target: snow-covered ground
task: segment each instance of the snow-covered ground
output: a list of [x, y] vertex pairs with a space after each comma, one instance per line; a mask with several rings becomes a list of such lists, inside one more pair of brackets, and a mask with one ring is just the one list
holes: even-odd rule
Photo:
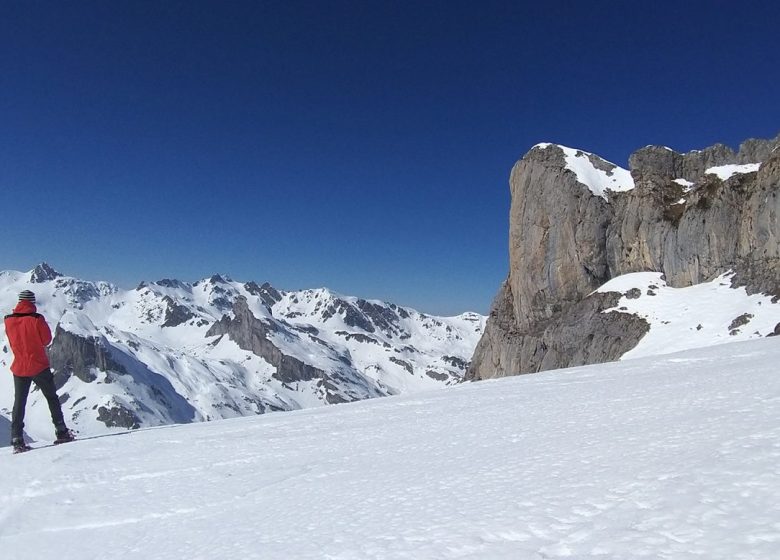
[[727, 272], [710, 281], [683, 288], [674, 288], [667, 285], [662, 274], [657, 272], [643, 272], [623, 275], [611, 280], [600, 287], [597, 292], [618, 292], [624, 294], [615, 308], [605, 311], [638, 315], [649, 323], [650, 329], [634, 348], [623, 355], [620, 359], [627, 359], [657, 355], [689, 349], [766, 337], [780, 322], [780, 303], [773, 303], [774, 297], [763, 294], [748, 294], [744, 287], [732, 287], [733, 273]]
[[154, 559], [415, 559], [725, 559], [780, 559], [780, 338], [767, 338], [668, 355], [463, 385], [427, 393], [253, 417], [148, 429], [126, 434], [104, 436], [14, 456], [7, 448], [0, 451], [0, 549], [2, 557], [16, 560]]

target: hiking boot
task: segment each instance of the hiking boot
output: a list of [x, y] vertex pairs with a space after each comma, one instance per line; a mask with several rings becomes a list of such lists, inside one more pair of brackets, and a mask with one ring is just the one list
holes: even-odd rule
[[56, 438], [53, 444], [59, 444], [74, 441], [75, 437], [74, 433], [70, 430], [66, 428], [62, 430], [57, 430], [56, 434]]
[[20, 453], [33, 449], [25, 443], [23, 438], [13, 438], [11, 443], [13, 448], [13, 454]]

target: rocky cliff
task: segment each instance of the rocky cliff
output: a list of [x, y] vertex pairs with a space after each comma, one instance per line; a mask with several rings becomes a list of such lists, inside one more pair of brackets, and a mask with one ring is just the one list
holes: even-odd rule
[[772, 140], [747, 140], [737, 152], [722, 144], [683, 155], [665, 147], [647, 146], [629, 157], [630, 173], [594, 155], [553, 144], [540, 144], [532, 148], [512, 169], [509, 248], [510, 272], [493, 304], [485, 332], [476, 349], [467, 379], [483, 379], [617, 359], [635, 346], [649, 330], [649, 322], [638, 315], [604, 312], [615, 309], [624, 293], [595, 291], [613, 278], [630, 273], [652, 271], [663, 273], [668, 286], [681, 288], [709, 281], [730, 270], [732, 286], [744, 286], [748, 293], [780, 294], [780, 136]]

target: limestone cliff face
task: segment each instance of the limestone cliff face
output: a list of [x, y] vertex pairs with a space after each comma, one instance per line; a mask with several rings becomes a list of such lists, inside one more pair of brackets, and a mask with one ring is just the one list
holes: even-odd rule
[[[634, 153], [629, 160], [632, 185], [601, 192], [587, 185], [594, 173], [610, 184], [623, 170], [591, 154], [549, 144], [536, 145], [512, 168], [509, 248], [510, 273], [495, 299], [485, 332], [475, 352], [467, 379], [481, 379], [612, 360], [634, 347], [649, 328], [645, 321], [632, 315], [600, 313], [614, 306], [620, 294], [591, 293], [611, 278], [631, 272], [661, 271], [671, 286], [682, 287], [706, 281], [730, 269], [736, 271], [735, 281], [750, 291], [780, 295], [780, 151], [780, 136], [772, 140], [747, 140], [737, 153], [722, 144], [682, 155], [664, 147], [649, 146]], [[712, 167], [761, 163], [722, 180]]]

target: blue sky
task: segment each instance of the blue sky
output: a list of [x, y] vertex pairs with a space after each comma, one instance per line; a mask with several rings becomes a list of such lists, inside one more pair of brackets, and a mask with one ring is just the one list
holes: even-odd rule
[[683, 152], [720, 142], [736, 147], [746, 137], [774, 137], [780, 130], [780, 11], [773, 2], [522, 2], [377, 2], [369, 0], [323, 2], [0, 2], [0, 205], [3, 215], [0, 269], [28, 270], [43, 259], [69, 275], [132, 287], [141, 281], [170, 277], [193, 281], [218, 272], [243, 281], [269, 281], [282, 290], [326, 286], [344, 294], [388, 300], [435, 314], [486, 311], [508, 269], [508, 174], [515, 161], [537, 142], [551, 141], [585, 149], [625, 167], [630, 153], [646, 144], [663, 144]]

